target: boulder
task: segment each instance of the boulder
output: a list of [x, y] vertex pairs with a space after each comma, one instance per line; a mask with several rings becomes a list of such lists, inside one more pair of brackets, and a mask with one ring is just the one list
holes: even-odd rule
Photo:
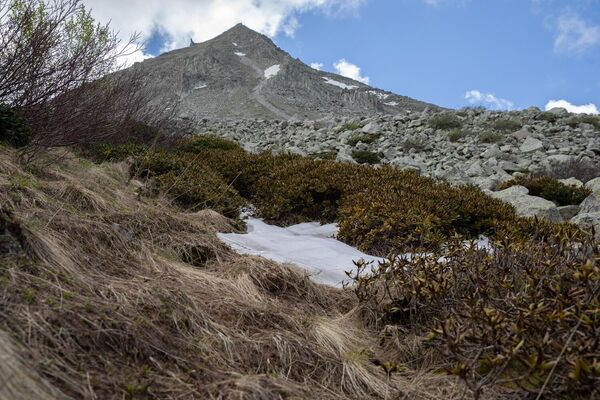
[[578, 226], [584, 230], [589, 231], [593, 228], [595, 232], [595, 239], [598, 240], [600, 239], [600, 212], [593, 212], [589, 213], [579, 213], [569, 221]]
[[569, 113], [567, 109], [560, 107], [555, 107], [547, 111], [558, 116], [564, 117], [569, 115]]
[[504, 190], [490, 193], [491, 197], [504, 201], [512, 205], [515, 209], [518, 215], [528, 217], [533, 217], [535, 216], [546, 219], [552, 222], [562, 222], [563, 219], [558, 209], [554, 203], [539, 197], [531, 196], [529, 194], [528, 189], [522, 186], [513, 186]]
[[370, 122], [361, 129], [362, 132], [365, 133], [375, 134], [381, 132], [381, 127], [378, 123], [374, 122]]
[[566, 179], [559, 179], [558, 181], [566, 185], [570, 186], [574, 186], [579, 188], [584, 186], [583, 182], [573, 177]]
[[593, 192], [600, 192], [600, 177], [597, 177], [585, 183], [585, 187], [589, 189]]
[[594, 192], [583, 201], [580, 205], [581, 209], [581, 213], [591, 213], [600, 212], [600, 192]]
[[524, 127], [518, 131], [515, 132], [511, 135], [515, 138], [519, 140], [523, 140], [528, 138], [530, 134], [530, 133], [526, 127]]
[[558, 207], [559, 213], [560, 213], [563, 220], [567, 221], [571, 219], [576, 216], [579, 212], [580, 210], [580, 206], [576, 205], [565, 205], [567, 206], [562, 206]]
[[531, 137], [527, 137], [521, 145], [519, 149], [523, 153], [529, 153], [543, 149], [543, 142], [538, 139]]

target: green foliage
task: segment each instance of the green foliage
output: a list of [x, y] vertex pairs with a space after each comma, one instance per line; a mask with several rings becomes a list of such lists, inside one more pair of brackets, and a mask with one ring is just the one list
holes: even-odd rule
[[517, 131], [522, 128], [522, 124], [520, 121], [510, 118], [499, 118], [492, 123], [492, 128], [498, 131], [505, 132], [512, 132]]
[[355, 122], [346, 122], [342, 127], [342, 131], [350, 130], [351, 131], [356, 130], [361, 128], [363, 127], [359, 124]]
[[[575, 250], [572, 245], [573, 237], [555, 226], [556, 240], [551, 244], [530, 240], [500, 240], [492, 253], [466, 245], [458, 238], [438, 253], [412, 258], [393, 257], [381, 266], [369, 266], [359, 263], [358, 271], [349, 275], [355, 284], [354, 290], [367, 315], [374, 316], [373, 326], [397, 326], [428, 337], [427, 345], [449, 357], [441, 367], [464, 380], [478, 399], [486, 385], [501, 385], [516, 398], [534, 397], [544, 388], [543, 398], [596, 398], [600, 376], [599, 343], [600, 327], [600, 298], [598, 294], [600, 284], [599, 251], [596, 245], [585, 241]], [[390, 341], [390, 349], [397, 345]]]
[[546, 111], [540, 113], [535, 116], [535, 119], [552, 123], [554, 123], [558, 120], [558, 116], [555, 114], [551, 112]]
[[417, 137], [409, 137], [402, 142], [402, 148], [406, 151], [410, 151], [408, 150], [414, 149], [418, 151], [421, 151], [425, 149], [427, 145], [427, 141], [419, 138]]
[[32, 141], [33, 134], [27, 123], [21, 114], [4, 104], [0, 104], [0, 142], [16, 148], [21, 148], [26, 146]]
[[84, 150], [85, 154], [96, 162], [116, 162], [124, 160], [131, 156], [136, 157], [141, 156], [148, 151], [148, 147], [144, 145], [135, 143], [129, 143], [125, 144], [117, 145], [100, 144], [91, 146]]
[[213, 135], [197, 135], [185, 142], [180, 145], [180, 149], [183, 151], [193, 153], [198, 153], [204, 150], [212, 149], [225, 150], [235, 150], [240, 149], [240, 145], [234, 141]]
[[481, 143], [495, 143], [501, 141], [504, 137], [502, 134], [494, 132], [487, 131], [482, 133], [481, 133], [478, 138]]
[[324, 160], [335, 160], [337, 157], [338, 152], [336, 151], [322, 151], [324, 152], [315, 153], [311, 154], [311, 157], [318, 158]]
[[364, 150], [357, 150], [352, 152], [352, 157], [357, 163], [362, 164], [378, 164], [381, 158], [378, 153], [373, 152]]
[[444, 112], [435, 115], [429, 119], [428, 123], [431, 128], [443, 130], [458, 129], [462, 128], [462, 121], [454, 113], [450, 112]]
[[596, 129], [600, 129], [600, 116], [585, 114], [582, 114], [571, 117], [567, 120], [567, 124], [572, 127], [576, 127], [580, 124], [584, 123], [592, 125]]
[[467, 136], [471, 135], [471, 133], [467, 131], [463, 130], [454, 130], [448, 133], [448, 138], [450, 142], [456, 142], [463, 138], [467, 137]]
[[381, 135], [375, 134], [357, 134], [359, 135], [354, 135], [350, 137], [347, 141], [347, 144], [354, 147], [355, 146], [360, 142], [367, 144], [370, 144], [375, 142], [380, 136]]
[[497, 188], [500, 190], [513, 186], [518, 185], [526, 187], [529, 191], [529, 195], [540, 197], [555, 202], [558, 206], [573, 205], [578, 205], [587, 197], [591, 194], [591, 190], [586, 188], [567, 185], [560, 182], [554, 178], [546, 176], [537, 177], [522, 176], [513, 179], [502, 184]]

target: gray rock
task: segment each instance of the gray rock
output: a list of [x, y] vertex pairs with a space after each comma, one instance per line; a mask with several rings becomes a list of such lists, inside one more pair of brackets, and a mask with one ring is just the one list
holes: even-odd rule
[[558, 116], [564, 117], [569, 115], [569, 111], [564, 108], [560, 107], [555, 107], [547, 111]]
[[537, 197], [528, 195], [528, 189], [522, 186], [513, 186], [501, 191], [491, 193], [492, 197], [499, 199], [513, 205], [518, 215], [529, 217], [537, 216], [537, 217], [546, 219], [552, 222], [562, 222], [563, 219], [557, 207], [553, 202]]
[[530, 133], [528, 129], [525, 127], [524, 127], [518, 131], [515, 132], [511, 135], [515, 138], [519, 140], [523, 140], [529, 137]]
[[600, 212], [593, 212], [589, 213], [579, 213], [569, 221], [578, 226], [584, 230], [590, 232], [593, 228], [595, 232], [595, 239], [600, 241]]
[[577, 187], [579, 188], [584, 186], [583, 182], [573, 177], [566, 179], [559, 179], [558, 181], [566, 185]]
[[571, 219], [577, 215], [580, 211], [580, 206], [576, 205], [568, 205], [566, 206], [562, 206], [558, 207], [559, 212], [564, 221], [567, 221]]
[[600, 192], [594, 192], [583, 201], [580, 205], [581, 209], [581, 213], [591, 213], [600, 212]]
[[529, 153], [543, 149], [543, 142], [530, 136], [524, 140], [524, 141], [519, 148], [522, 153]]
[[362, 132], [367, 133], [375, 134], [381, 132], [381, 126], [375, 122], [370, 122], [361, 129]]
[[600, 177], [597, 177], [585, 183], [585, 187], [591, 190], [595, 193], [596, 192], [600, 192]]

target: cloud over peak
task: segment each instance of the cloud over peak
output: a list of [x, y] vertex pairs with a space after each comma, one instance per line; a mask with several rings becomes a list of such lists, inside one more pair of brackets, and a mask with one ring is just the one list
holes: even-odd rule
[[491, 93], [484, 93], [478, 90], [470, 90], [465, 93], [465, 98], [470, 104], [475, 105], [479, 105], [499, 110], [510, 110], [514, 107], [514, 103], [506, 99], [501, 98]]
[[356, 65], [351, 63], [344, 59], [342, 59], [334, 63], [334, 67], [337, 73], [342, 76], [361, 82], [365, 84], [369, 84], [371, 79], [367, 76], [361, 76], [361, 68]]
[[575, 105], [565, 100], [551, 100], [546, 104], [545, 109], [547, 111], [553, 108], [563, 108], [572, 113], [581, 114], [581, 113], [588, 114], [596, 114], [596, 115], [600, 113], [596, 105], [592, 103], [587, 104], [583, 105]]

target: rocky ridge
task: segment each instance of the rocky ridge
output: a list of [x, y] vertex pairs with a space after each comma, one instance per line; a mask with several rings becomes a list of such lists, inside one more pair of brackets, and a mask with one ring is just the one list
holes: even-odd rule
[[335, 74], [317, 70], [294, 58], [273, 43], [269, 38], [239, 24], [214, 38], [202, 43], [193, 43], [188, 47], [168, 52], [136, 64], [120, 73], [136, 73], [144, 76], [146, 89], [152, 94], [152, 108], [164, 105], [172, 116], [184, 124], [193, 124], [204, 118], [215, 118], [231, 120], [251, 118], [274, 119], [319, 119], [327, 116], [372, 115], [379, 113], [394, 114], [403, 110], [420, 111], [428, 107], [435, 108], [439, 107], [375, 88], [354, 80]]
[[[287, 121], [253, 119], [236, 121], [204, 120], [195, 126], [195, 133], [212, 133], [238, 141], [250, 152], [268, 151], [331, 158], [347, 162], [360, 162], [360, 152], [375, 155], [379, 160], [378, 164], [387, 164], [415, 170], [425, 175], [457, 184], [473, 184], [490, 193], [500, 184], [518, 176], [536, 172], [573, 160], [578, 160], [596, 168], [600, 167], [600, 116], [597, 125], [585, 121], [561, 108], [543, 112], [536, 108], [521, 111], [501, 112], [474, 108], [455, 111], [424, 110], [419, 112], [407, 110], [393, 115], [379, 115], [368, 117], [346, 118], [332, 117], [314, 121]], [[528, 195], [526, 187], [514, 188], [492, 194], [513, 204], [522, 215], [537, 215], [556, 222], [568, 220], [575, 216], [574, 222], [584, 221], [588, 226], [591, 219], [600, 225], [600, 195], [597, 196], [598, 209], [593, 208], [594, 215], [582, 217], [578, 209], [559, 207], [546, 200]], [[569, 179], [566, 184], [583, 185], [578, 179]], [[592, 189], [600, 191], [600, 184], [594, 180], [587, 184], [597, 185]], [[438, 127], [444, 123], [453, 127]], [[581, 211], [591, 212], [584, 207]]]

